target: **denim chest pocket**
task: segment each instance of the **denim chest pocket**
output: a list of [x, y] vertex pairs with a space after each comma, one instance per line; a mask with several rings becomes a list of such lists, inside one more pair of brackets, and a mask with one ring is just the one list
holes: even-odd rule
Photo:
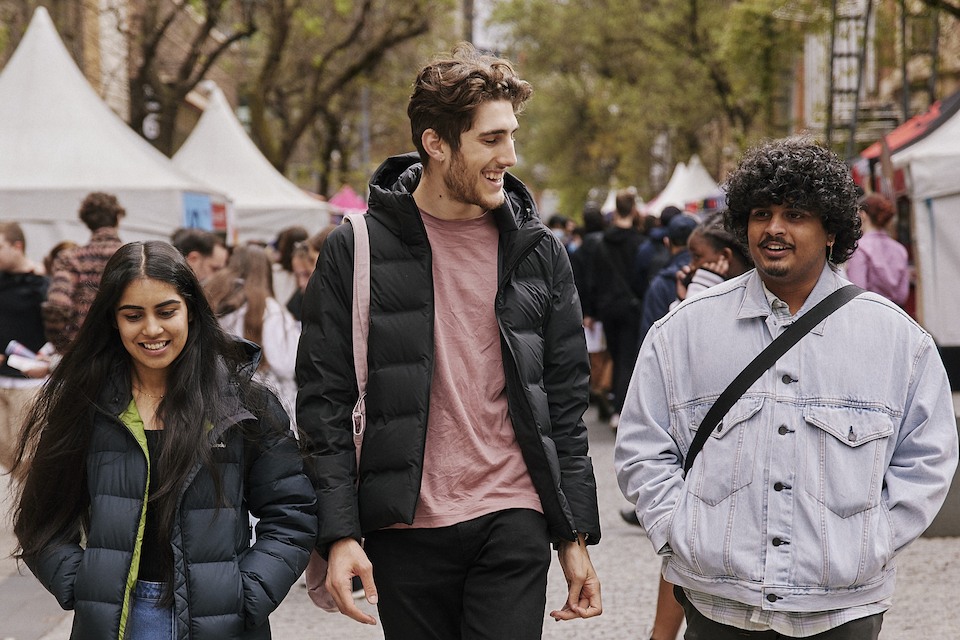
[[804, 420], [809, 427], [803, 431], [804, 485], [808, 494], [840, 517], [846, 518], [877, 506], [880, 502], [888, 439], [894, 433], [895, 425], [892, 417], [882, 411], [845, 407], [809, 407], [804, 410]]
[[[759, 428], [753, 422], [764, 402], [761, 397], [743, 398], [728, 411], [721, 422], [713, 431], [697, 457], [686, 484], [690, 492], [706, 504], [715, 506], [753, 481], [754, 463], [757, 452]], [[691, 408], [688, 422], [693, 436], [712, 405], [707, 404]]]

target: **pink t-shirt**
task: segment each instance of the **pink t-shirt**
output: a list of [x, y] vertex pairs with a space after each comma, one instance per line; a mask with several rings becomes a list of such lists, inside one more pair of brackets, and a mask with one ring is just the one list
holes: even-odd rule
[[429, 528], [448, 526], [504, 509], [523, 508], [543, 511], [518, 444], [508, 411], [499, 329], [493, 306], [497, 291], [498, 232], [491, 214], [465, 221], [442, 220], [421, 212], [433, 255], [435, 318], [435, 357], [420, 496], [412, 527]]

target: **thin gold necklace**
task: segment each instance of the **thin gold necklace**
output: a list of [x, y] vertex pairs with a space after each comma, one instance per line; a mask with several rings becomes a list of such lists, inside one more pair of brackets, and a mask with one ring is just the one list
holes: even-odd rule
[[147, 396], [151, 398], [158, 399], [163, 399], [166, 395], [157, 395], [151, 394], [145, 391], [141, 387], [133, 386], [134, 391]]

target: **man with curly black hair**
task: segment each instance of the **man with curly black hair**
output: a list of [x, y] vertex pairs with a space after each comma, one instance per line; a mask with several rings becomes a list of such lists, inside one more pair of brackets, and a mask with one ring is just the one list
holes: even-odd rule
[[697, 430], [721, 392], [762, 349], [829, 294], [847, 284], [835, 267], [850, 257], [861, 234], [856, 187], [845, 164], [835, 154], [803, 139], [793, 138], [763, 144], [749, 151], [727, 181], [727, 226], [749, 250], [757, 268], [686, 300], [652, 327], [643, 344], [618, 431], [615, 462], [621, 490], [636, 506], [638, 517], [656, 551], [664, 557], [663, 577], [670, 582], [687, 618], [686, 638], [758, 638], [877, 639], [884, 612], [891, 606], [898, 553], [927, 527], [942, 505], [958, 462], [957, 430], [947, 376], [931, 336], [892, 302], [866, 291], [819, 323], [752, 384], [725, 415], [686, 474], [683, 465]]

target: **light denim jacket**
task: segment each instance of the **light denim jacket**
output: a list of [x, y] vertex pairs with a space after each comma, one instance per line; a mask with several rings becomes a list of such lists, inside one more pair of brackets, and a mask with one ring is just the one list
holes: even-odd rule
[[[752, 271], [687, 300], [655, 324], [644, 340], [616, 435], [615, 465], [621, 490], [636, 505], [640, 521], [656, 551], [666, 556], [665, 579], [681, 586], [771, 610], [820, 611], [873, 603], [893, 595], [896, 554], [923, 532], [941, 507], [957, 464], [958, 436], [948, 379], [931, 337], [899, 308], [877, 295], [865, 292], [820, 323], [758, 380], [730, 410], [704, 446], [685, 481], [682, 462], [700, 422], [728, 383], [788, 325], [776, 322], [757, 273]], [[803, 313], [846, 282], [827, 267], [799, 313]]]

